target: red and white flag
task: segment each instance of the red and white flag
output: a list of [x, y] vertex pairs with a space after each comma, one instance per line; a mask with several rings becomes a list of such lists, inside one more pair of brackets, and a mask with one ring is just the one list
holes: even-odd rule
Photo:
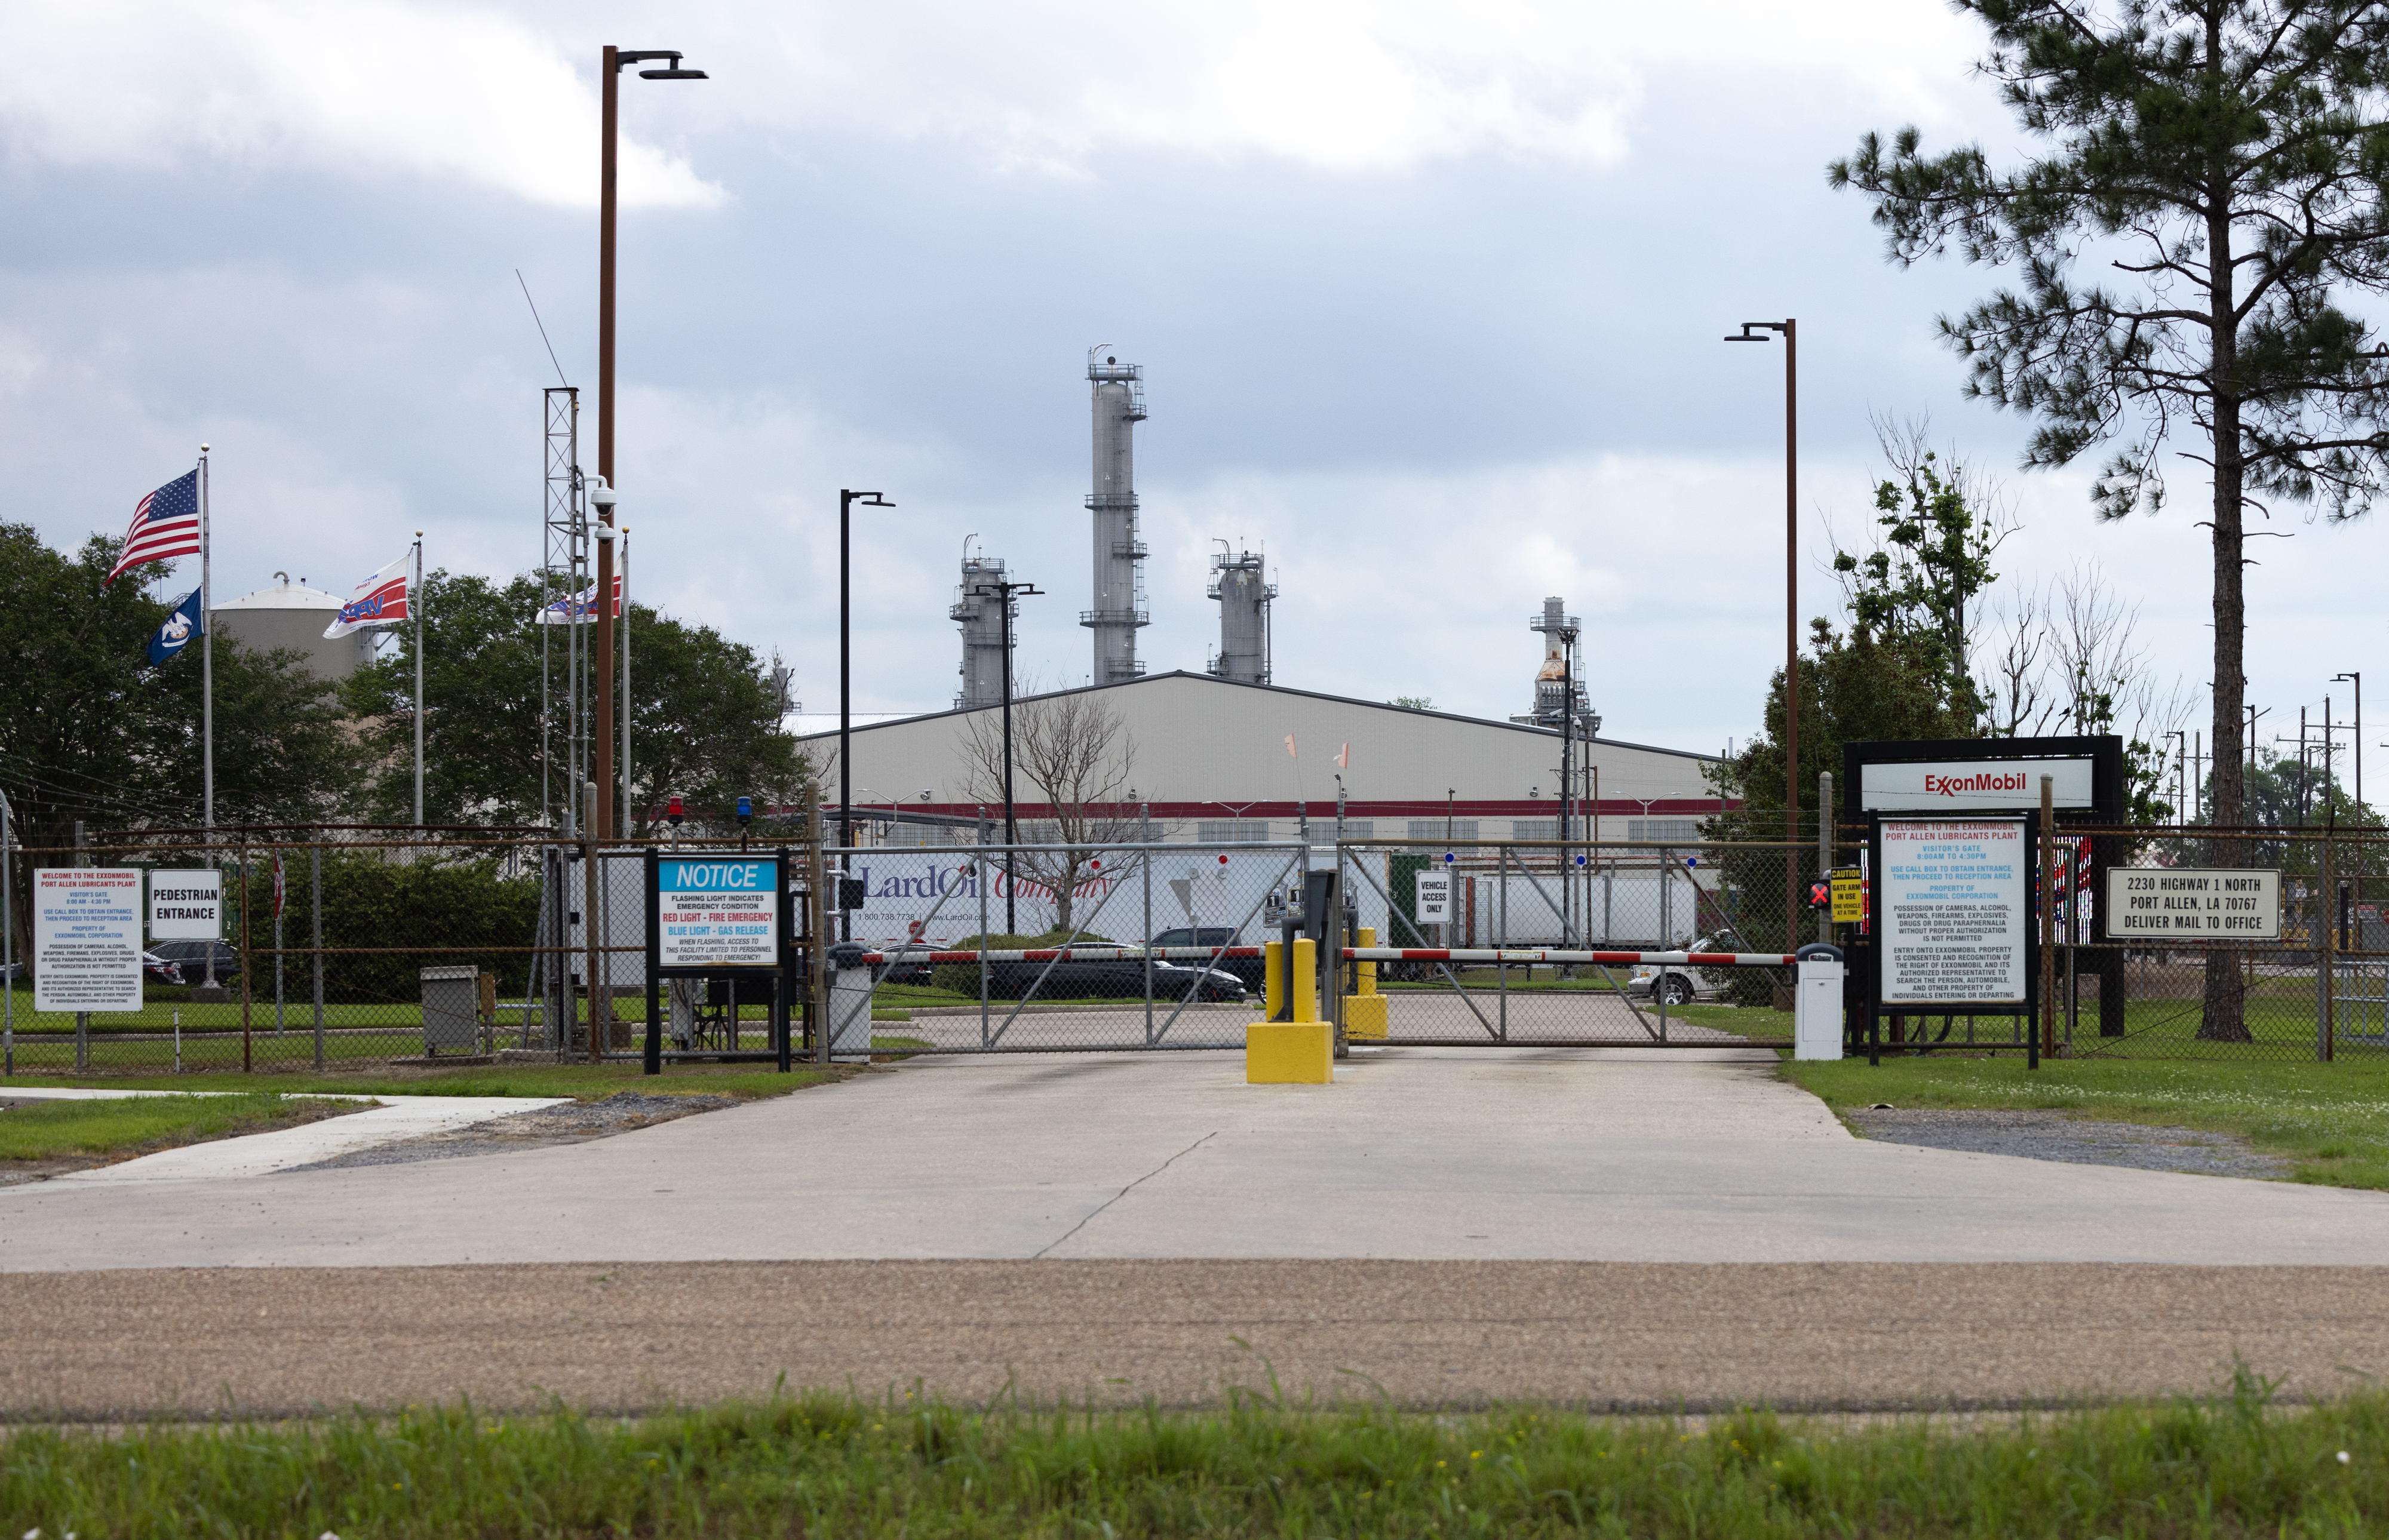
[[198, 472], [194, 470], [140, 498], [119, 559], [103, 582], [104, 587], [127, 571], [152, 563], [203, 552]]
[[1348, 770], [1350, 761], [1348, 742], [1341, 744], [1335, 761], [1340, 770]]
[[1289, 757], [1298, 759], [1296, 736], [1289, 733], [1284, 740], [1285, 748]]
[[351, 598], [324, 633], [325, 639], [337, 639], [364, 628], [399, 623], [411, 617], [409, 569], [415, 558], [411, 550], [357, 583]]

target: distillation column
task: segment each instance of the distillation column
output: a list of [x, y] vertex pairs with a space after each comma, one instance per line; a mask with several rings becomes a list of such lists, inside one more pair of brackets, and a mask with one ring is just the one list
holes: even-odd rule
[[1238, 682], [1267, 685], [1271, 679], [1271, 603], [1278, 594], [1277, 587], [1266, 581], [1263, 556], [1248, 551], [1231, 554], [1222, 541], [1222, 550], [1210, 559], [1214, 576], [1206, 593], [1220, 602], [1220, 637], [1218, 655], [1207, 668], [1211, 675]]
[[1092, 490], [1085, 502], [1092, 515], [1092, 607], [1080, 613], [1080, 623], [1093, 631], [1092, 684], [1102, 685], [1134, 680], [1145, 671], [1136, 654], [1136, 631], [1149, 623], [1142, 566], [1147, 550], [1139, 537], [1133, 477], [1133, 425], [1146, 418], [1140, 365], [1121, 363], [1099, 348], [1090, 350], [1088, 370], [1092, 400]]
[[[1002, 584], [1006, 575], [1003, 559], [966, 555], [963, 558], [956, 602], [949, 610], [950, 617], [961, 623], [963, 654], [959, 671], [963, 683], [954, 704], [959, 710], [1000, 706], [1010, 661], [1006, 655], [1007, 628], [999, 606], [1004, 602], [997, 594], [974, 592], [983, 585]], [[1018, 601], [1011, 600], [1012, 618], [1017, 621]]]

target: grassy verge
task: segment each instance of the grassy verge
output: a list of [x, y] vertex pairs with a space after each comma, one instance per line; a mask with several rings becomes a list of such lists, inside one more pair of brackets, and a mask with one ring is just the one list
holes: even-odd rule
[[1531, 1408], [1443, 1418], [1385, 1410], [1315, 1412], [1246, 1400], [1213, 1413], [972, 1413], [824, 1395], [619, 1421], [569, 1416], [492, 1417], [464, 1407], [271, 1427], [139, 1431], [110, 1438], [26, 1428], [7, 1436], [0, 1474], [0, 1516], [10, 1531], [144, 1537], [205, 1533], [341, 1536], [598, 1534], [1207, 1535], [1219, 1534], [1821, 1536], [2366, 1534], [2389, 1519], [2389, 1398], [2374, 1393], [2300, 1412], [2268, 1411], [2258, 1381], [2228, 1397], [2012, 1419], [1839, 1426], [1752, 1412], [1693, 1427], [1665, 1419], [1607, 1420]]
[[1884, 1101], [1902, 1108], [2060, 1108], [2089, 1118], [2187, 1126], [2241, 1135], [2258, 1149], [2289, 1158], [2297, 1181], [2389, 1190], [2389, 1063], [2345, 1058], [2332, 1064], [2102, 1060], [2047, 1061], [2034, 1073], [2018, 1057], [1886, 1059], [1879, 1068], [1859, 1060], [1783, 1063], [1780, 1073], [1840, 1110]]
[[[658, 1077], [645, 1077], [636, 1063], [611, 1063], [596, 1065], [490, 1065], [417, 1072], [377, 1068], [344, 1074], [267, 1073], [275, 1092], [287, 1095], [324, 1092], [369, 1095], [564, 1097], [588, 1101], [628, 1090], [650, 1094], [709, 1094], [750, 1098], [774, 1096], [846, 1077], [849, 1069], [801, 1066], [786, 1075], [751, 1065], [671, 1065]], [[71, 1086], [172, 1090], [244, 1089], [260, 1077], [224, 1074], [141, 1076], [24, 1076], [0, 1081], [0, 1096], [9, 1085]]]
[[226, 1097], [113, 1099], [21, 1103], [0, 1112], [0, 1163], [129, 1155], [293, 1126], [355, 1110], [354, 1103], [315, 1101], [261, 1092]]

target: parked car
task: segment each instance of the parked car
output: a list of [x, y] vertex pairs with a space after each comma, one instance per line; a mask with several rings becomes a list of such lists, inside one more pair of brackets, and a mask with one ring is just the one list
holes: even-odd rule
[[142, 966], [145, 982], [164, 985], [180, 985], [183, 981], [178, 964], [164, 958], [150, 949], [142, 952]]
[[[1680, 964], [1637, 964], [1627, 985], [1628, 994], [1663, 999], [1671, 1007], [1690, 1004], [1700, 999], [1715, 999], [1726, 986], [1725, 971]], [[1729, 929], [1697, 936], [1682, 949], [1690, 952], [1743, 952], [1750, 949], [1739, 935]]]
[[[1080, 961], [1066, 960], [1049, 964], [1036, 961], [997, 962], [989, 967], [990, 996], [1017, 999], [1035, 987], [1039, 999], [1141, 999], [1144, 991], [1144, 962], [1133, 960]], [[1240, 1000], [1246, 992], [1242, 980], [1222, 969], [1156, 961], [1153, 965], [1153, 987], [1156, 999], [1181, 999], [1191, 991], [1201, 1000]]]
[[[1226, 926], [1177, 927], [1160, 932], [1152, 936], [1149, 945], [1165, 948], [1232, 948], [1245, 946], [1239, 931]], [[1265, 963], [1259, 957], [1246, 959], [1228, 958], [1216, 961], [1210, 966], [1236, 976], [1248, 995], [1262, 992], [1265, 983]], [[1187, 965], [1200, 965], [1188, 959]]]
[[209, 949], [214, 948], [214, 975], [218, 983], [236, 982], [240, 972], [240, 954], [235, 946], [224, 940], [186, 939], [154, 942], [149, 954], [174, 967], [177, 975], [172, 982], [188, 985], [201, 984], [206, 978]]

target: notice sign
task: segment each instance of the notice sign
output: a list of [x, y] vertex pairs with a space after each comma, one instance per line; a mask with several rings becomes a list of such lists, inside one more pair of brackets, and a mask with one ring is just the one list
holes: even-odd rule
[[1831, 921], [1835, 923], [1857, 923], [1865, 918], [1865, 882], [1859, 869], [1833, 869], [1830, 874]]
[[1416, 873], [1414, 912], [1414, 922], [1421, 924], [1450, 923], [1451, 918], [1452, 877], [1449, 871], [1422, 870]]
[[138, 1012], [143, 1008], [141, 915], [142, 873], [136, 869], [39, 869], [33, 873], [35, 1011], [47, 1012]]
[[2154, 938], [2203, 940], [2231, 938], [2278, 940], [2280, 936], [2280, 875], [2278, 870], [2122, 868], [2109, 870], [2105, 915], [2108, 935], [2114, 940]]
[[151, 939], [215, 939], [222, 935], [222, 873], [214, 870], [157, 870], [149, 874], [148, 927]]
[[682, 857], [663, 854], [657, 861], [658, 965], [658, 969], [774, 968], [779, 961], [776, 929], [781, 865], [776, 858]]
[[2022, 821], [1885, 821], [1881, 824], [1882, 852], [1875, 907], [1882, 945], [1881, 1002], [1892, 1004], [2022, 1004], [2028, 999], [2027, 935], [2030, 838]]

